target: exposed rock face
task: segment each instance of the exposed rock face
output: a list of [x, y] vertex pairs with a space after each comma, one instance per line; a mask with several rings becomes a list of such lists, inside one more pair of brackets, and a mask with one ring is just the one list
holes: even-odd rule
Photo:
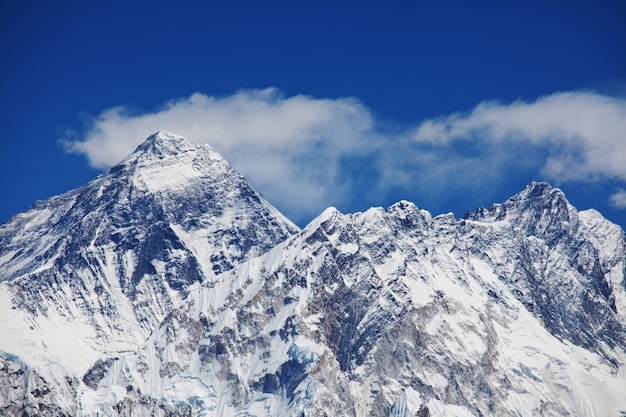
[[[5, 353], [0, 364], [0, 406], [5, 414], [25, 415], [294, 416], [618, 416], [626, 407], [626, 297], [624, 232], [593, 210], [578, 212], [558, 189], [536, 182], [503, 203], [469, 212], [460, 220], [448, 215], [434, 217], [408, 202], [348, 215], [329, 208], [300, 232], [253, 191], [215, 151], [163, 133], [152, 137], [112, 171], [80, 189], [39, 204], [0, 228], [0, 283], [1, 326], [8, 336], [0, 344]], [[65, 336], [73, 346], [62, 344]]]

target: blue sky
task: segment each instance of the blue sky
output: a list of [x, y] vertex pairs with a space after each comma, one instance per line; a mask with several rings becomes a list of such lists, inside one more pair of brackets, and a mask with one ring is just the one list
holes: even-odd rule
[[171, 2], [4, 2], [0, 7], [0, 119], [3, 135], [0, 145], [0, 223], [41, 200], [84, 184], [128, 153], [151, 132], [163, 129], [209, 143], [219, 151], [286, 215], [302, 225], [331, 204], [348, 213], [407, 199], [436, 214], [452, 211], [458, 216], [470, 209], [504, 200], [535, 179], [561, 187], [577, 209], [595, 207], [614, 222], [626, 224], [626, 2], [617, 1], [443, 2], [247, 2], [243, 1]]

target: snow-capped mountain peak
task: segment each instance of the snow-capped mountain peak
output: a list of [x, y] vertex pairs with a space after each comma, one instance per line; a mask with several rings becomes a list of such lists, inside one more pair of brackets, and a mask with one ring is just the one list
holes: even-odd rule
[[136, 164], [149, 165], [153, 163], [157, 160], [161, 161], [171, 159], [170, 163], [186, 163], [187, 158], [196, 154], [200, 151], [204, 151], [211, 161], [223, 161], [224, 159], [218, 152], [209, 145], [204, 143], [196, 143], [184, 137], [165, 131], [160, 131], [148, 137], [142, 144], [141, 144], [131, 154], [118, 164], [122, 166], [131, 166]]
[[206, 281], [248, 259], [261, 254], [299, 230], [258, 194], [217, 152], [207, 145], [197, 144], [175, 135], [160, 132], [152, 136], [127, 158], [108, 172], [80, 188], [36, 204], [27, 212], [16, 216], [0, 228], [0, 327], [4, 335], [0, 338], [0, 351], [11, 352], [13, 358], [28, 369], [36, 369], [40, 376], [51, 383], [61, 369], [82, 373], [101, 355], [108, 356], [135, 349], [172, 309], [179, 305], [195, 283]]
[[464, 217], [468, 219], [482, 221], [507, 221], [522, 230], [528, 235], [536, 236], [547, 240], [549, 244], [563, 234], [569, 234], [576, 231], [578, 226], [578, 212], [567, 200], [561, 190], [543, 182], [532, 182], [524, 190], [508, 199], [503, 203], [493, 205], [487, 209], [483, 208], [468, 212]]

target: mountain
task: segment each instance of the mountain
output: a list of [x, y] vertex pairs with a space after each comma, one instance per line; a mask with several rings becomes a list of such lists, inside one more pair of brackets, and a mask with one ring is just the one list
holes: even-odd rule
[[[141, 348], [131, 355], [114, 360], [85, 400], [91, 411], [102, 410], [111, 399], [120, 415], [141, 404], [163, 398], [164, 404], [195, 415], [314, 416], [616, 416], [626, 414], [624, 365], [626, 345], [624, 260], [626, 252], [623, 231], [593, 211], [577, 212], [558, 189], [536, 182], [504, 203], [470, 212], [461, 220], [449, 215], [434, 217], [405, 200], [386, 209], [375, 208], [348, 216], [329, 208], [301, 232], [264, 255], [222, 275], [220, 281], [205, 284], [179, 308], [171, 312]], [[131, 394], [114, 397], [125, 386]]]
[[[60, 390], [51, 390], [50, 395], [72, 392], [71, 399], [52, 398], [49, 403], [74, 404], [80, 378], [96, 360], [104, 356], [117, 355], [136, 349], [171, 310], [179, 305], [196, 283], [213, 281], [215, 277], [247, 259], [261, 254], [299, 230], [267, 202], [210, 146], [196, 144], [173, 134], [159, 132], [149, 138], [128, 157], [109, 171], [81, 188], [36, 204], [26, 212], [16, 216], [0, 228], [0, 350], [12, 354], [4, 356], [4, 372], [15, 369], [37, 372], [17, 390], [1, 388], [4, 405], [20, 404], [24, 397], [29, 404], [38, 404], [49, 386], [62, 386]], [[65, 414], [76, 415], [74, 405]]]
[[471, 211], [459, 219], [450, 214], [435, 216], [407, 201], [348, 215], [330, 207], [300, 231], [263, 200], [214, 150], [162, 132], [150, 138], [118, 166], [83, 188], [38, 204], [0, 228], [0, 332], [0, 408], [7, 415], [310, 416], [626, 416], [626, 243], [623, 230], [593, 210], [577, 211], [558, 188], [536, 182], [503, 203]]

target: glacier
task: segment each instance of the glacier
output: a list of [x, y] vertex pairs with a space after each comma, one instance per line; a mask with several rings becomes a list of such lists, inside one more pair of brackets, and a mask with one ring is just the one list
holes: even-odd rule
[[504, 202], [467, 212], [461, 219], [449, 214], [435, 216], [407, 201], [348, 215], [330, 207], [300, 230], [259, 195], [215, 150], [164, 131], [150, 137], [121, 163], [83, 187], [37, 204], [0, 227], [0, 410], [3, 415], [172, 416], [626, 416], [626, 243], [623, 230], [594, 210], [577, 211], [561, 191], [545, 183], [533, 183]]

